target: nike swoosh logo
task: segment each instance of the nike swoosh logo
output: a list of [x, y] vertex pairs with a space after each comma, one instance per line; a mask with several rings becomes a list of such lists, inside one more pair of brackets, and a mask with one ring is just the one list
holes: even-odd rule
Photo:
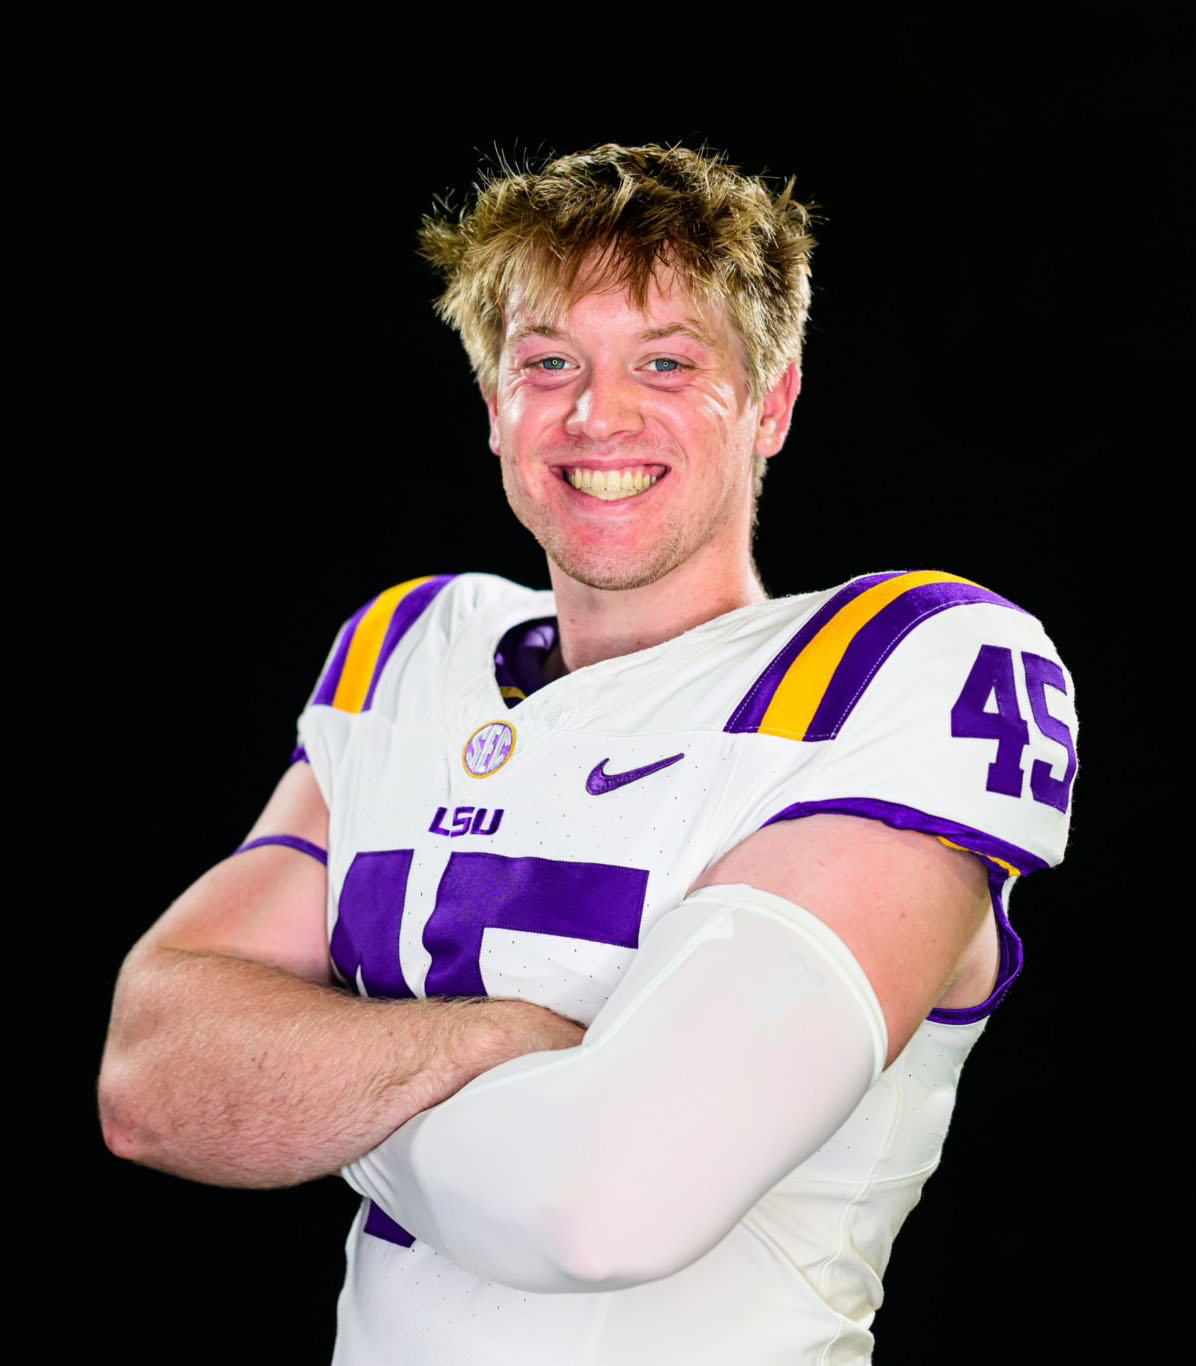
[[586, 781], [586, 790], [591, 795], [600, 795], [617, 789], [653, 774], [683, 759], [685, 753], [679, 753], [643, 767], [616, 774], [608, 774], [604, 771], [608, 758], [601, 760], [589, 774]]

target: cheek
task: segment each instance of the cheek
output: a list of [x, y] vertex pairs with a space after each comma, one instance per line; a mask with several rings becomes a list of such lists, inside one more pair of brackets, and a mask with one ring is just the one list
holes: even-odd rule
[[506, 394], [498, 407], [496, 427], [504, 454], [516, 457], [525, 454], [541, 440], [545, 432], [551, 429], [552, 417], [550, 396], [536, 393], [528, 387], [522, 387]]
[[748, 411], [751, 405], [744, 401], [744, 396], [733, 383], [705, 382], [694, 387], [690, 409], [691, 419], [694, 424], [720, 434], [723, 440], [734, 439], [745, 421], [750, 415]]
[[705, 451], [710, 458], [707, 462], [711, 474], [733, 479], [741, 458], [751, 454], [754, 438], [754, 428], [750, 414], [735, 402], [735, 394], [716, 391], [703, 397], [703, 401], [691, 412], [688, 427], [688, 437], [691, 448]]

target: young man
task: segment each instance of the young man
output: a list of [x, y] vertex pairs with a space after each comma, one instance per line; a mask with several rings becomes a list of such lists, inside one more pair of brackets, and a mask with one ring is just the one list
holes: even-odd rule
[[301, 750], [241, 850], [192, 886], [133, 950], [121, 974], [100, 1087], [106, 1133], [115, 1152], [201, 1181], [285, 1185], [339, 1169], [364, 1199], [349, 1242], [336, 1360], [346, 1363], [866, 1362], [891, 1241], [939, 1157], [961, 1064], [1021, 965], [1005, 902], [1016, 876], [1062, 857], [1075, 758], [1071, 683], [1038, 622], [993, 592], [944, 572], [874, 573], [832, 590], [769, 602], [751, 563], [751, 537], [763, 463], [782, 448], [797, 394], [811, 243], [802, 206], [711, 158], [681, 149], [603, 147], [488, 184], [467, 216], [425, 225], [424, 250], [448, 279], [441, 312], [460, 330], [483, 391], [508, 501], [548, 554], [552, 592], [533, 592], [481, 573], [410, 580], [378, 596], [344, 626], [300, 722]]

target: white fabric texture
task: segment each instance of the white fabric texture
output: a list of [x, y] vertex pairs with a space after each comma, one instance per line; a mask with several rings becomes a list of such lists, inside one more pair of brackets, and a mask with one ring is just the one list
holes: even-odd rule
[[839, 937], [814, 915], [785, 899], [745, 885], [705, 887], [659, 918], [578, 1049], [528, 1055], [494, 1069], [412, 1121], [343, 1172], [347, 1181], [410, 1231], [468, 1271], [501, 1284], [539, 1292], [593, 1292], [630, 1287], [671, 1275], [711, 1250], [762, 1196], [838, 1131], [882, 1072], [888, 1038], [880, 1005], [862, 969]]

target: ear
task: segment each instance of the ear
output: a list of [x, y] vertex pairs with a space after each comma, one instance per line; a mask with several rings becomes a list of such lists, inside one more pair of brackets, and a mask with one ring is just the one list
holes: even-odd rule
[[789, 430], [793, 409], [801, 387], [801, 373], [795, 361], [787, 367], [777, 384], [764, 395], [761, 408], [754, 449], [755, 454], [766, 458], [776, 454], [782, 448]]
[[489, 444], [492, 451], [496, 455], [500, 454], [500, 442], [497, 417], [497, 399], [496, 394], [488, 394], [479, 380], [479, 387], [489, 415]]

